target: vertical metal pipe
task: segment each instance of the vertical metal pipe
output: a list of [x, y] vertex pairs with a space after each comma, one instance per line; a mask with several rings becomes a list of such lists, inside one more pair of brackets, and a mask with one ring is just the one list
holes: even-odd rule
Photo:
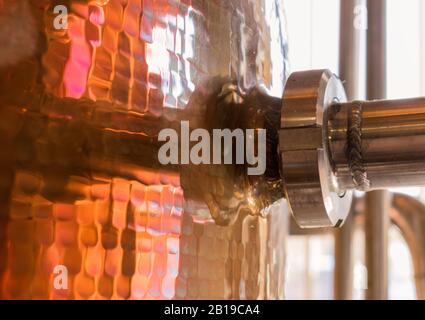
[[[339, 53], [339, 74], [344, 84], [346, 91], [348, 100], [359, 99], [359, 77], [360, 37], [360, 31], [355, 28], [354, 21], [355, 8], [360, 4], [361, 0], [340, 0], [340, 30]], [[335, 261], [334, 284], [334, 298], [338, 300], [345, 300], [352, 299], [353, 271], [352, 240], [354, 229], [354, 223], [352, 215], [350, 214], [343, 227], [335, 230]]]
[[339, 75], [344, 84], [348, 100], [359, 99], [359, 85], [360, 63], [360, 30], [355, 28], [355, 22], [356, 7], [360, 5], [363, 1], [359, 0], [340, 0], [340, 19], [339, 64]]
[[[365, 222], [366, 248], [366, 265], [368, 272], [368, 288], [366, 291], [366, 299], [371, 300], [382, 300], [388, 298], [388, 260], [387, 256], [388, 244], [389, 213], [391, 197], [389, 192], [380, 190], [366, 193]], [[367, 59], [367, 99], [371, 100], [376, 99], [384, 99], [386, 95], [386, 0], [368, 0]]]
[[353, 285], [353, 262], [352, 241], [354, 233], [354, 223], [353, 214], [350, 214], [347, 219], [343, 227], [335, 231], [335, 260], [334, 283], [334, 298], [337, 300], [348, 300], [352, 299]]
[[387, 259], [388, 243], [389, 214], [391, 199], [391, 193], [383, 190], [369, 192], [366, 196], [365, 218], [366, 254], [366, 265], [368, 272], [368, 287], [366, 291], [366, 299], [371, 300], [383, 300], [388, 298], [388, 257]]
[[425, 19], [422, 18], [425, 14], [425, 3], [424, 1], [420, 1], [420, 10], [419, 14], [421, 18], [420, 17], [420, 60], [421, 72], [420, 76], [421, 86], [421, 95], [425, 95], [425, 58], [424, 60], [425, 54]]
[[386, 80], [387, 76], [386, 49], [386, 0], [367, 0], [368, 18], [367, 43], [367, 100], [382, 99], [386, 99]]

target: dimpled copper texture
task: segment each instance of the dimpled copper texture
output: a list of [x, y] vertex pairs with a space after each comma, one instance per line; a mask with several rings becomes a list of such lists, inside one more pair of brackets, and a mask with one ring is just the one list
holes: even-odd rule
[[[17, 171], [15, 177], [7, 234], [9, 255], [4, 281], [3, 294], [5, 298], [66, 299], [126, 299], [130, 298], [167, 299], [175, 297], [175, 284], [179, 266], [179, 244], [183, 198], [181, 189], [172, 185], [160, 184], [162, 177], [152, 172], [141, 172], [145, 176], [150, 177], [149, 184], [117, 178], [108, 179], [103, 177], [89, 181], [80, 177], [69, 177], [63, 187], [68, 199], [52, 202], [42, 196], [43, 190], [56, 181], [46, 181], [28, 171]], [[54, 290], [54, 268], [59, 265], [67, 266], [69, 273], [68, 290]]]
[[[204, 79], [217, 76], [236, 78], [241, 92], [260, 84], [272, 94], [281, 94], [286, 74], [286, 39], [281, 2], [276, 0], [138, 0], [68, 1], [63, 1], [69, 10], [68, 29], [56, 31], [53, 27], [55, 1], [31, 2], [40, 29], [39, 54], [16, 65], [0, 71], [2, 112], [0, 141], [5, 145], [0, 158], [3, 165], [0, 224], [0, 298], [63, 299], [121, 299], [282, 298], [284, 285], [284, 238], [286, 226], [286, 205], [280, 202], [259, 215], [243, 211], [231, 227], [218, 227], [209, 216], [206, 204], [184, 198], [178, 173], [165, 171], [158, 165], [144, 166], [157, 156], [149, 145], [168, 108], [184, 109], [193, 93]], [[55, 289], [56, 266], [65, 266], [69, 274], [68, 289]]]

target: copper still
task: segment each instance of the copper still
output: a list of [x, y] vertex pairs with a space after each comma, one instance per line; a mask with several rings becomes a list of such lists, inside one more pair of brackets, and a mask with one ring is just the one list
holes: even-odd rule
[[[266, 92], [281, 94], [287, 71], [285, 22], [281, 1], [115, 0], [88, 1], [2, 1], [1, 22], [20, 12], [24, 23], [9, 27], [17, 36], [17, 43], [9, 42], [11, 61], [3, 59], [0, 72], [2, 116], [0, 122], [2, 153], [0, 236], [0, 299], [139, 299], [282, 298], [285, 254], [284, 241], [287, 215], [282, 213], [282, 204], [275, 205], [262, 214], [242, 208], [232, 226], [218, 226], [211, 217], [206, 203], [184, 196], [181, 176], [175, 169], [158, 166], [153, 142], [159, 127], [172, 124], [175, 111], [185, 111], [195, 91], [201, 92], [210, 78], [236, 79], [237, 91], [245, 92], [260, 85]], [[53, 284], [57, 265], [66, 266], [69, 272], [69, 290], [55, 290]], [[67, 28], [56, 30], [53, 24], [59, 15], [53, 11], [59, 3], [68, 9]], [[186, 176], [194, 190], [205, 175]], [[233, 188], [225, 185], [227, 177], [217, 177], [214, 181], [216, 188]], [[192, 114], [200, 113], [201, 106], [194, 105]]]
[[[0, 0], [0, 38], [5, 44], [0, 54], [0, 139], [2, 147], [0, 154], [0, 299], [284, 299], [286, 239], [291, 219], [303, 228], [342, 227], [346, 221], [352, 205], [354, 190], [366, 191], [425, 184], [425, 125], [425, 99], [348, 101], [343, 82], [351, 76], [343, 70], [342, 79], [328, 70], [313, 70], [289, 74], [284, 10], [281, 0], [70, 0], [64, 1]], [[193, 129], [237, 129], [266, 130], [266, 167], [263, 175], [247, 176], [245, 164], [161, 164], [158, 157], [160, 131], [165, 128], [179, 128], [184, 121]], [[57, 277], [65, 269], [67, 283], [57, 286]], [[396, 219], [399, 224], [412, 221], [405, 215]], [[409, 243], [422, 238], [415, 234]], [[419, 273], [423, 258], [415, 267]]]

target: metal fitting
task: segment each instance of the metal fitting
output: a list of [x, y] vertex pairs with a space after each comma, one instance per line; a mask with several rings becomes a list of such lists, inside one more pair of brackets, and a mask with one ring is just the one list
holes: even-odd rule
[[344, 89], [340, 80], [327, 69], [293, 73], [289, 78], [284, 92], [279, 137], [279, 151], [281, 162], [281, 175], [284, 183], [285, 195], [297, 223], [303, 228], [322, 227], [337, 227], [342, 225], [346, 218], [350, 209], [353, 190], [365, 191], [400, 187], [425, 185], [425, 97], [399, 100], [355, 101], [347, 103]]
[[352, 192], [339, 187], [331, 161], [330, 151], [328, 141], [327, 115], [330, 107], [333, 103], [346, 101], [346, 95], [341, 81], [328, 70], [315, 70], [303, 72], [295, 72], [289, 78], [285, 87], [281, 117], [281, 128], [279, 136], [279, 150], [281, 158], [281, 171], [284, 182], [285, 193], [295, 219], [301, 227], [325, 227], [342, 225], [348, 214], [352, 200]]

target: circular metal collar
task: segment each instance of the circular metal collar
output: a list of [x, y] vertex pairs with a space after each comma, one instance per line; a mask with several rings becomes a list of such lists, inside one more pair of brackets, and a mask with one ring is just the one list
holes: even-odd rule
[[346, 93], [340, 80], [328, 70], [314, 70], [303, 72], [295, 72], [289, 78], [285, 87], [281, 117], [281, 129], [279, 135], [279, 150], [281, 158], [281, 172], [284, 183], [285, 193], [295, 220], [303, 228], [321, 227], [336, 227], [342, 225], [348, 215], [352, 200], [352, 191], [339, 190], [329, 154], [327, 127], [327, 111], [330, 105], [335, 102], [346, 102]]

